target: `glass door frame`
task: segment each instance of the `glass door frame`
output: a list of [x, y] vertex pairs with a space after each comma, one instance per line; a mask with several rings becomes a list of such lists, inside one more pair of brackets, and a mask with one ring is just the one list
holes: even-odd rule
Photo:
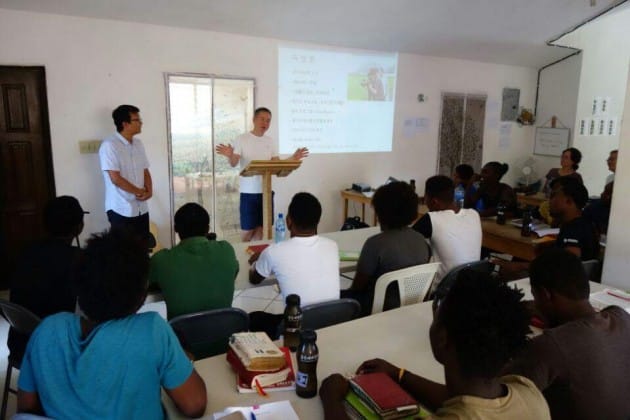
[[171, 77], [209, 78], [211, 90], [211, 111], [210, 120], [211, 124], [212, 160], [213, 199], [211, 221], [211, 231], [216, 231], [216, 189], [214, 185], [216, 179], [215, 174], [216, 153], [214, 152], [215, 142], [214, 115], [214, 109], [215, 79], [251, 81], [253, 85], [252, 88], [252, 101], [256, 110], [256, 78], [248, 77], [221, 75], [206, 73], [180, 72], [164, 72], [164, 80], [166, 101], [165, 105], [166, 115], [167, 143], [168, 163], [169, 189], [169, 222], [171, 242], [174, 246], [176, 243], [176, 234], [174, 230], [175, 196], [173, 184], [173, 159], [172, 161], [173, 152], [171, 126], [170, 92], [169, 85]]

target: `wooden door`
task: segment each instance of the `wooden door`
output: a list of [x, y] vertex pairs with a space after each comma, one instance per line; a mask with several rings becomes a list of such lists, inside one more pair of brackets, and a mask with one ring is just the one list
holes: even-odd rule
[[21, 251], [25, 244], [43, 235], [42, 210], [48, 200], [55, 196], [55, 191], [46, 94], [45, 72], [43, 67], [26, 67], [0, 66], [0, 287], [6, 287], [8, 277], [13, 269], [15, 258]]

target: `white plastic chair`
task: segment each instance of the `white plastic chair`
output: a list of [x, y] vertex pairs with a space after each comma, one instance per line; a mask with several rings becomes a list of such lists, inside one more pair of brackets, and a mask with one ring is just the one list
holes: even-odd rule
[[394, 281], [398, 282], [401, 306], [422, 302], [429, 291], [441, 264], [440, 262], [436, 262], [413, 266], [383, 274], [378, 278], [376, 283], [372, 310], [372, 314], [382, 312], [387, 286]]

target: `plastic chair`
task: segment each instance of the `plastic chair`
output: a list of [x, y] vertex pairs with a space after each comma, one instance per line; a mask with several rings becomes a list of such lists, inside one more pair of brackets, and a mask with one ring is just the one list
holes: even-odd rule
[[588, 280], [599, 283], [601, 282], [601, 262], [597, 259], [592, 259], [590, 260], [582, 261], [582, 265]]
[[436, 276], [441, 263], [437, 262], [418, 265], [386, 273], [380, 276], [376, 282], [372, 310], [372, 314], [382, 312], [384, 303], [387, 286], [391, 283], [397, 281], [399, 288], [401, 306], [422, 302], [429, 291]]
[[302, 329], [318, 329], [353, 320], [359, 317], [361, 313], [361, 306], [359, 302], [353, 299], [345, 298], [332, 300], [304, 306], [302, 309], [303, 314], [302, 321]]
[[170, 320], [169, 323], [178, 336], [183, 347], [194, 355], [196, 360], [205, 358], [227, 352], [229, 339], [233, 333], [247, 331], [249, 326], [249, 318], [246, 312], [237, 308], [223, 308], [221, 309], [211, 310], [178, 316]]
[[460, 271], [465, 269], [469, 269], [480, 272], [491, 273], [494, 271], [494, 264], [485, 258], [484, 260], [470, 262], [459, 265], [450, 270], [442, 279], [438, 285], [432, 297], [433, 299], [438, 298], [443, 299], [447, 294], [457, 277]]
[[[0, 311], [11, 327], [18, 333], [30, 336], [42, 320], [39, 317], [27, 309], [19, 305], [0, 298]], [[1, 418], [6, 418], [6, 411], [9, 392], [17, 395], [17, 390], [10, 388], [12, 371], [14, 369], [20, 369], [23, 356], [23, 353], [18, 354], [11, 352], [8, 357], [7, 368], [4, 388], [3, 393], [2, 405], [0, 413]]]

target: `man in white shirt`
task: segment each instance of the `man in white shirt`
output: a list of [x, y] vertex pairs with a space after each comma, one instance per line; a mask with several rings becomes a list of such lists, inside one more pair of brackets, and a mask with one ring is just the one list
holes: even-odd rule
[[[269, 109], [262, 107], [255, 110], [253, 120], [254, 128], [249, 132], [242, 134], [234, 140], [232, 145], [219, 144], [216, 148], [217, 153], [228, 158], [229, 164], [233, 167], [239, 166], [239, 170], [243, 169], [253, 160], [274, 160], [279, 159], [277, 145], [273, 139], [265, 134], [270, 126], [272, 115]], [[253, 240], [262, 239], [263, 218], [262, 213], [262, 176], [243, 177], [239, 177], [240, 201], [240, 220], [242, 232], [242, 241], [247, 242]], [[308, 155], [308, 148], [298, 148], [289, 159], [294, 160], [300, 160]]]
[[612, 150], [610, 153], [608, 159], [607, 157], [607, 162], [608, 168], [612, 173], [607, 176], [605, 183], [608, 184], [614, 181], [615, 174], [616, 170], [617, 158], [618, 154], [618, 150]]
[[459, 265], [480, 259], [482, 236], [482, 232], [479, 214], [474, 209], [460, 209], [454, 202], [454, 182], [448, 177], [440, 175], [428, 178], [425, 184], [425, 203], [430, 210], [412, 227], [430, 240], [432, 252], [436, 260], [442, 263], [435, 282], [432, 287], [433, 291], [445, 275], [453, 268]]
[[[299, 294], [302, 306], [329, 300], [339, 299], [340, 293], [339, 270], [339, 251], [335, 241], [317, 235], [317, 228], [322, 212], [321, 204], [311, 193], [301, 192], [293, 196], [289, 207], [286, 221], [291, 237], [290, 239], [267, 247], [262, 253], [254, 255], [250, 260], [251, 266], [249, 279], [251, 283], [257, 284], [273, 274], [278, 281], [283, 298], [291, 294]], [[264, 323], [273, 323], [271, 330], [277, 327], [283, 316], [255, 312], [250, 315], [250, 329], [255, 330], [257, 322], [257, 315], [265, 319]]]
[[148, 201], [152, 196], [152, 179], [149, 170], [149, 163], [142, 142], [135, 136], [141, 132], [142, 124], [138, 108], [132, 105], [120, 105], [111, 114], [118, 132], [103, 140], [99, 150], [100, 165], [103, 172], [105, 185], [105, 207], [112, 229], [124, 229], [133, 232], [144, 241], [149, 237], [149, 226]]

